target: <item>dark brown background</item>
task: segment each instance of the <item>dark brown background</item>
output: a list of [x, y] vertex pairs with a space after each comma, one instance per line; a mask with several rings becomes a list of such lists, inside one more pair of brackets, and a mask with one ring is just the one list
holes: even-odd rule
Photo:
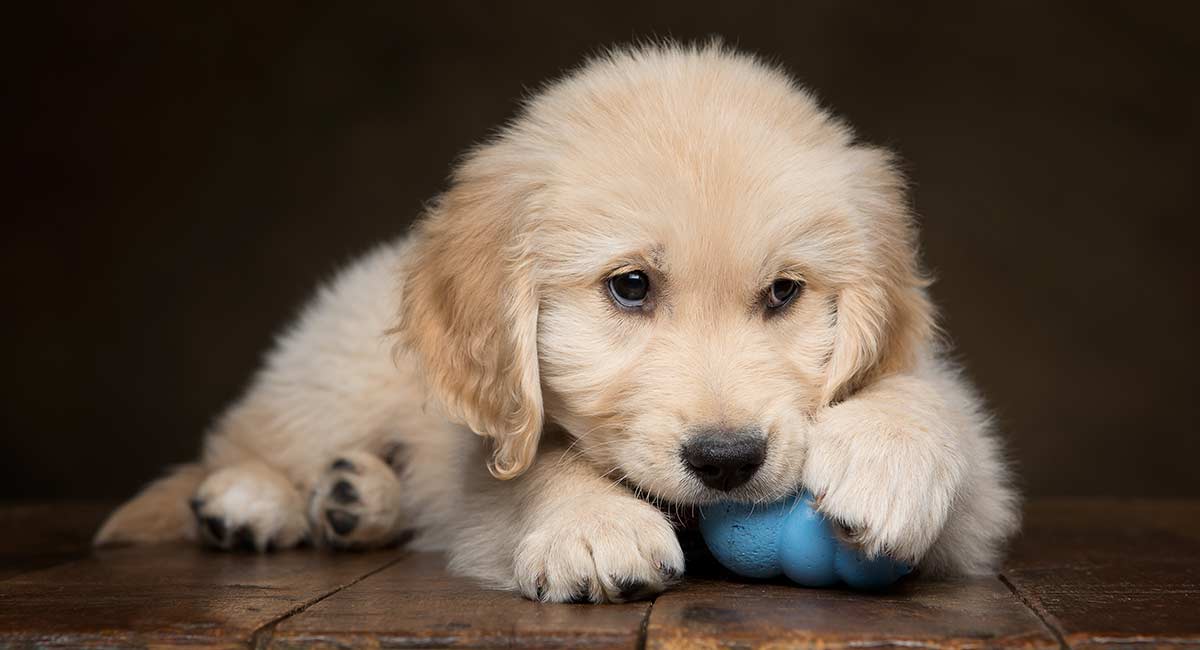
[[203, 427], [242, 387], [273, 334], [299, 306], [315, 283], [372, 243], [402, 232], [423, 201], [437, 193], [456, 154], [513, 113], [518, 97], [603, 45], [656, 35], [691, 39], [713, 34], [784, 63], [873, 141], [897, 148], [907, 160], [939, 302], [962, 359], [994, 406], [1028, 491], [1034, 494], [1199, 495], [1197, 428], [1197, 164], [1196, 17], [1187, 4], [1002, 3], [972, 8], [956, 3], [587, 3], [542, 1], [510, 8], [498, 3], [321, 3], [302, 9], [253, 2], [183, 8], [148, 2], [68, 6], [8, 17], [5, 110], [16, 167], [9, 174], [1, 266], [6, 292], [0, 496], [122, 496], [165, 465], [194, 455]]

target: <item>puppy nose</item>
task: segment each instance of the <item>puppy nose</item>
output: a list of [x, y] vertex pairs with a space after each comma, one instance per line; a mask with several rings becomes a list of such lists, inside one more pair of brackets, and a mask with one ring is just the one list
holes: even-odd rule
[[747, 482], [761, 466], [766, 456], [766, 441], [760, 430], [754, 428], [738, 430], [719, 429], [700, 432], [685, 442], [682, 448], [682, 457], [691, 472], [710, 488], [725, 491], [731, 490]]

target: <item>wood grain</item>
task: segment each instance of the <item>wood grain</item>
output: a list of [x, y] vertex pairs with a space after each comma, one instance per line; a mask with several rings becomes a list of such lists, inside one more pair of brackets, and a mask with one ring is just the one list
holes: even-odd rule
[[1157, 647], [1200, 648], [1200, 503], [1192, 501], [1124, 501], [1091, 499], [1042, 501], [1027, 507], [1024, 532], [1012, 552], [1002, 576], [1070, 648]]
[[371, 554], [337, 554], [301, 550], [264, 556], [213, 553], [185, 545], [92, 551], [86, 544], [108, 504], [8, 504], [0, 509], [0, 647], [198, 646], [203, 647], [380, 647], [789, 648], [912, 647], [933, 648], [1200, 648], [1200, 501], [1122, 501], [1089, 499], [1038, 501], [1026, 509], [1025, 528], [1000, 577], [947, 582], [916, 578], [880, 594], [804, 589], [789, 585], [740, 581], [695, 561], [686, 584], [650, 603], [604, 606], [538, 604], [446, 574], [441, 556], [390, 551]]
[[90, 551], [90, 541], [94, 532], [113, 507], [111, 502], [73, 502], [63, 503], [25, 502], [0, 505], [0, 574], [0, 581], [27, 572], [56, 565], [85, 556]]
[[326, 647], [404, 647], [532, 648], [555, 647], [582, 648], [637, 648], [649, 602], [602, 606], [535, 603], [512, 593], [482, 589], [472, 581], [447, 575], [441, 555], [416, 554], [330, 597], [279, 624], [273, 631], [270, 648]]
[[862, 593], [833, 589], [806, 589], [787, 584], [741, 583], [706, 580], [691, 581], [683, 589], [663, 595], [655, 603], [647, 629], [647, 647], [660, 650], [690, 648], [860, 648], [864, 647], [979, 648], [1058, 648], [1058, 643], [1039, 621], [995, 578], [985, 578], [951, 582], [908, 580], [883, 593]]
[[313, 551], [295, 551], [266, 556], [209, 552], [189, 545], [170, 545], [97, 551], [85, 559], [0, 581], [0, 647], [83, 647], [144, 645], [169, 646], [245, 647], [258, 630], [394, 561], [396, 552], [337, 555]]

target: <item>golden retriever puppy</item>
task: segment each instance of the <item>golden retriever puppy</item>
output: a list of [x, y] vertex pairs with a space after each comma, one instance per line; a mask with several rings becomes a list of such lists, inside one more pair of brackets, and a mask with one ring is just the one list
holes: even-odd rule
[[866, 145], [779, 70], [723, 48], [664, 45], [621, 50], [599, 57], [534, 96], [514, 122], [463, 160], [448, 191], [427, 211], [412, 234], [366, 255], [326, 286], [278, 342], [248, 391], [209, 431], [201, 461], [174, 470], [114, 513], [97, 535], [97, 543], [196, 539], [223, 549], [289, 547], [306, 540], [337, 548], [377, 546], [407, 535], [418, 549], [447, 549], [452, 569], [544, 601], [622, 602], [662, 591], [682, 574], [684, 559], [665, 508], [697, 508], [721, 500], [768, 502], [806, 488], [867, 554], [889, 554], [937, 575], [992, 571], [1004, 540], [1017, 527], [1016, 497], [987, 417], [971, 389], [941, 356], [903, 182], [886, 151]]

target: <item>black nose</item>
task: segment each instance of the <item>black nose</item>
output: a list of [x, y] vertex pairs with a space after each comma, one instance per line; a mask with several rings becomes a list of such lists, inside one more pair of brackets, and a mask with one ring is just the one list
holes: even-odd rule
[[685, 442], [682, 448], [682, 457], [689, 470], [707, 486], [716, 490], [729, 491], [747, 482], [761, 466], [766, 456], [766, 439], [759, 429], [743, 429], [739, 430], [719, 429], [697, 433]]

